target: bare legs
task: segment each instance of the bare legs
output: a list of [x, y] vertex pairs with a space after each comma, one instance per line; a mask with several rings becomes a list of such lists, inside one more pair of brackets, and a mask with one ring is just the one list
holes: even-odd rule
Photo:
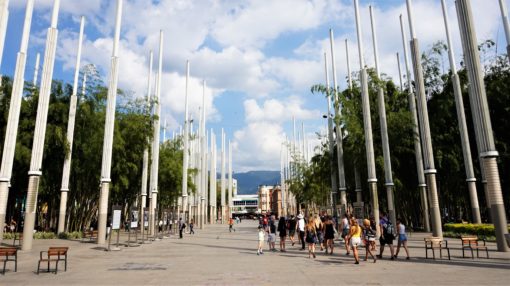
[[315, 243], [308, 243], [309, 257], [310, 259], [312, 254], [314, 258], [316, 258], [315, 249]]
[[281, 252], [286, 252], [285, 247], [286, 236], [282, 236], [284, 237], [280, 237], [280, 248]]
[[397, 249], [395, 255], [395, 259], [398, 255], [400, 250], [400, 248], [402, 245], [406, 253], [407, 257], [408, 260], [410, 258], [408, 249], [407, 244], [407, 240], [399, 240], [398, 242]]

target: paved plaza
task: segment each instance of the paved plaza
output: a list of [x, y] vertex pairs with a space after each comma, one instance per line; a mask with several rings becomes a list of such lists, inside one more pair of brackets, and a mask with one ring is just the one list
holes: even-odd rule
[[[426, 260], [423, 244], [424, 233], [411, 233], [409, 242], [412, 259], [408, 261], [400, 258], [396, 261], [390, 261], [388, 248], [385, 252], [387, 258], [376, 262], [362, 262], [355, 266], [353, 256], [346, 256], [344, 250], [337, 247], [333, 256], [318, 253], [317, 259], [309, 259], [306, 251], [300, 251], [297, 244], [293, 247], [288, 244], [288, 252], [267, 252], [261, 256], [256, 255], [257, 221], [245, 221], [235, 226], [236, 231], [229, 234], [227, 225], [208, 225], [204, 230], [196, 229], [196, 235], [186, 234], [182, 240], [174, 236], [136, 247], [127, 247], [122, 245], [120, 251], [107, 252], [93, 243], [88, 242], [61, 240], [35, 240], [33, 251], [19, 252], [18, 273], [13, 272], [13, 264], [8, 265], [9, 270], [4, 276], [0, 276], [0, 285], [292, 285], [474, 285], [507, 285], [510, 272], [510, 253], [497, 253], [495, 244], [489, 243], [491, 259], [479, 258], [462, 258], [459, 239], [448, 239], [453, 260]], [[48, 246], [70, 246], [68, 272], [59, 271], [57, 275], [50, 273], [35, 274], [40, 250], [47, 250]], [[123, 234], [120, 241], [124, 241], [128, 238]], [[359, 253], [364, 256], [364, 250]]]

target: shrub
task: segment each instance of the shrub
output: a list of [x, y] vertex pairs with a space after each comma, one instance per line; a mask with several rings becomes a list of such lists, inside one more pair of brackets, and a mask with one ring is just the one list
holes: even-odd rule
[[58, 237], [52, 232], [37, 232], [35, 233], [34, 234], [34, 239], [54, 239]]
[[[443, 228], [445, 231], [460, 235], [465, 234], [483, 236], [495, 236], [495, 232], [494, 225], [490, 224], [471, 224], [453, 223], [445, 224]], [[510, 231], [510, 225], [509, 228]]]
[[7, 232], [3, 233], [3, 239], [6, 240], [14, 239], [14, 236], [17, 234], [13, 233], [12, 233]]

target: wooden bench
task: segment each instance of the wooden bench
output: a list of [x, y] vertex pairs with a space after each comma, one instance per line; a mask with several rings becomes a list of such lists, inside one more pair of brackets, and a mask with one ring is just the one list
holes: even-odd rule
[[85, 239], [89, 238], [90, 241], [95, 240], [97, 239], [98, 235], [98, 231], [96, 230], [87, 230], [83, 232], [83, 235], [82, 240]]
[[[48, 251], [41, 251], [40, 254], [40, 259], [38, 263], [37, 275], [38, 273], [39, 275], [41, 262], [46, 262], [47, 264], [47, 272], [50, 272], [50, 263], [54, 261], [56, 265], [55, 270], [55, 274], [57, 274], [58, 270], [58, 263], [62, 261], [64, 261], [65, 265], [65, 271], [67, 271], [67, 254], [69, 247], [49, 247]], [[46, 255], [43, 256], [44, 252]]]
[[439, 248], [440, 254], [440, 258], [442, 258], [442, 251], [443, 249], [447, 250], [448, 255], [448, 259], [451, 260], [450, 253], [450, 251], [448, 247], [448, 241], [441, 239], [443, 238], [437, 237], [426, 237], [428, 238], [424, 238], [425, 244], [426, 255], [426, 259], [428, 259], [428, 252], [429, 248], [431, 250], [433, 255], [433, 259], [435, 259], [435, 250]]
[[2, 274], [5, 275], [6, 265], [8, 261], [13, 261], [14, 263], [15, 269], [14, 267], [14, 272], [17, 272], [17, 250], [19, 250], [15, 247], [1, 247], [0, 250], [0, 262], [3, 262], [3, 269]]
[[[470, 249], [472, 257], [473, 260], [474, 258], [473, 250], [476, 250], [477, 256], [478, 259], [479, 257], [479, 250], [485, 250], [486, 252], [486, 256], [487, 260], [489, 258], [488, 247], [487, 248], [485, 239], [481, 240], [476, 236], [461, 236], [462, 245], [462, 249], [463, 259], [465, 256], [465, 249]], [[479, 244], [480, 241], [482, 241], [483, 245]]]
[[21, 246], [21, 241], [23, 241], [23, 233], [14, 233], [13, 244], [13, 246], [16, 246], [16, 241], [18, 241], [18, 246]]

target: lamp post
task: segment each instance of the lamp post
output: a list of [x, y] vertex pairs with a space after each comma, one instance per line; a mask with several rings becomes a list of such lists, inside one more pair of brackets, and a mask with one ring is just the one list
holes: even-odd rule
[[[337, 150], [338, 179], [338, 188], [340, 191], [340, 203], [342, 207], [343, 211], [347, 211], [346, 191], [345, 174], [344, 165], [343, 142], [342, 130], [339, 119], [341, 115], [341, 104], [338, 91], [339, 87], [337, 81], [336, 68], [335, 55], [334, 40], [333, 31], [334, 30], [330, 29], [330, 37], [331, 59], [332, 63], [333, 83], [334, 85], [333, 92], [335, 115], [336, 140]], [[333, 195], [334, 205], [336, 205], [336, 189]]]
[[[372, 134], [370, 103], [368, 91], [368, 82], [363, 53], [362, 33], [360, 21], [358, 0], [354, 0], [358, 45], [360, 69], [361, 90], [362, 104], [366, 150], [368, 175], [368, 183], [371, 196], [371, 203], [373, 210], [372, 210], [376, 225], [379, 225], [379, 209], [377, 187], [377, 182], [375, 166], [374, 152]], [[377, 232], [377, 236], [381, 235], [378, 227]]]
[[[394, 206], [393, 191], [394, 185], [392, 177], [392, 169], [387, 126], [384, 92], [383, 87], [379, 85], [378, 94], [378, 107], [380, 123], [383, 156], [384, 160], [385, 182], [387, 197], [388, 210], [390, 219], [393, 223], [396, 223], [396, 215]], [[375, 25], [375, 17], [373, 11], [372, 6], [369, 6], [370, 17], [371, 19], [372, 36], [376, 71], [378, 79], [380, 80], [380, 73], [378, 56], [377, 39]]]
[[510, 61], [510, 28], [507, 10], [503, 0], [499, 0], [500, 9], [501, 11], [503, 24], [505, 32], [505, 36], [507, 43], [507, 57]]
[[101, 189], [99, 206], [98, 233], [97, 244], [105, 244], [107, 221], [108, 207], [109, 185], [111, 181], [110, 175], [111, 169], [112, 152], [114, 129], [115, 111], [117, 91], [119, 64], [118, 50], [119, 48], [121, 21], [123, 0], [117, 0], [117, 5], [115, 31], [112, 56], [111, 61], [111, 68], [109, 78], [109, 83], [107, 101], [105, 127], [101, 175]]
[[[146, 201], [147, 193], [148, 172], [149, 160], [149, 138], [146, 138], [147, 144], [143, 152], [142, 178], [141, 189], [141, 197], [140, 210], [140, 214], [144, 215], [144, 209], [147, 205]], [[147, 87], [147, 100], [146, 104], [147, 108], [150, 114], [150, 104], [152, 97], [151, 95], [152, 91], [152, 79], [153, 57], [153, 53], [154, 52], [150, 51], [149, 58], [149, 67]], [[144, 228], [144, 223], [142, 220], [141, 227]]]
[[190, 64], [187, 60], [186, 67], [186, 74], [185, 97], [185, 110], [184, 133], [183, 164], [182, 169], [183, 167], [182, 187], [182, 194], [181, 192], [182, 201], [181, 205], [182, 209], [182, 217], [183, 221], [187, 221], [185, 215], [186, 215], [188, 191], [188, 177], [189, 155], [189, 125], [188, 102], [188, 85], [190, 69]]
[[419, 47], [418, 40], [415, 35], [411, 0], [407, 0], [407, 7], [411, 37], [411, 50], [416, 88], [419, 123], [424, 155], [424, 172], [426, 177], [432, 224], [432, 232], [434, 237], [442, 237], [442, 229], [436, 181], [436, 175], [437, 171], [435, 168], [431, 138], [426, 97], [421, 60], [421, 55]]
[[411, 73], [407, 51], [407, 41], [404, 29], [402, 14], [399, 17], [401, 29], [402, 40], [407, 80], [408, 86], [408, 99], [409, 109], [411, 113], [413, 122], [413, 126], [415, 157], [417, 170], [418, 184], [420, 195], [422, 210], [421, 208], [424, 227], [425, 232], [429, 232], [430, 228], [429, 213], [428, 202], [427, 187], [424, 172], [423, 158], [422, 151], [418, 117], [416, 107], [416, 101], [411, 78]]
[[225, 143], [225, 134], [223, 128], [221, 130], [221, 169], [220, 186], [221, 215], [221, 221], [223, 225], [225, 223], [226, 213], [226, 195], [225, 191], [226, 185], [226, 168], [225, 170], [226, 164]]
[[450, 62], [450, 67], [452, 74], [452, 84], [453, 84], [457, 115], [462, 148], [466, 175], [466, 179], [468, 186], [472, 212], [471, 213], [473, 222], [477, 224], [481, 223], [481, 220], [479, 206], [477, 195], [476, 180], [474, 173], [473, 165], [471, 157], [471, 151], [465, 115], [464, 110], [464, 106], [461, 87], [455, 64], [455, 60], [451, 38], [446, 5], [445, 0], [441, 0], [446, 34], [447, 38], [449, 60]]
[[153, 135], [152, 150], [150, 183], [149, 187], [151, 192], [151, 197], [149, 213], [150, 220], [149, 225], [150, 235], [154, 236], [156, 232], [155, 230], [157, 222], [155, 218], [157, 207], [158, 184], [159, 164], [160, 133], [160, 121], [159, 119], [161, 111], [161, 106], [160, 102], [161, 90], [162, 65], [163, 59], [163, 42], [164, 36], [163, 31], [160, 31], [159, 53], [158, 64], [158, 71], [156, 79], [155, 94], [154, 102], [153, 106], [154, 110]]
[[55, 0], [51, 21], [51, 25], [48, 29], [45, 53], [45, 59], [43, 67], [41, 85], [39, 94], [34, 136], [30, 166], [26, 205], [24, 227], [23, 233], [24, 237], [22, 245], [22, 250], [26, 251], [32, 249], [33, 233], [35, 222], [35, 216], [37, 208], [37, 199], [39, 183], [42, 173], [41, 169], [43, 154], [49, 104], [55, 57], [58, 33], [57, 26], [60, 1]]
[[[8, 118], [3, 148], [2, 159], [0, 173], [0, 222], [5, 222], [5, 219], [11, 178], [16, 144], [21, 104], [24, 86], [24, 80], [28, 43], [29, 38], [34, 4], [34, 0], [27, 0], [26, 11], [25, 15], [20, 49], [17, 54], [17, 58], [10, 101]], [[4, 228], [0, 226], [0, 243], [3, 239], [3, 234]]]
[[334, 157], [334, 149], [333, 126], [333, 119], [331, 115], [331, 103], [330, 82], [329, 78], [327, 56], [325, 52], [324, 55], [325, 74], [326, 86], [327, 111], [326, 117], [328, 124], [328, 136], [330, 159], [330, 166], [331, 174], [330, 172], [331, 180], [331, 189], [330, 196], [331, 210], [333, 215], [335, 208], [334, 195], [338, 187], [337, 177], [334, 172], [334, 166], [335, 162]]
[[69, 180], [71, 164], [72, 152], [73, 144], [77, 102], [78, 84], [81, 56], [84, 27], [84, 17], [82, 16], [81, 18], [77, 57], [74, 77], [73, 90], [70, 101], [68, 125], [67, 128], [67, 141], [69, 145], [69, 153], [64, 162], [62, 179], [60, 204], [57, 234], [65, 231], [65, 222], [67, 201], [67, 197], [69, 190]]
[[[34, 70], [33, 86], [35, 87], [37, 86], [38, 76], [40, 65], [40, 53], [37, 53], [36, 56], [36, 60]], [[81, 46], [80, 47], [81, 49]]]
[[472, 17], [471, 6], [469, 0], [456, 0], [457, 13], [460, 31], [469, 83], [469, 95], [471, 108], [475, 129], [476, 139], [480, 160], [485, 173], [485, 177], [487, 181], [488, 200], [491, 205], [491, 214], [495, 229], [498, 251], [502, 251], [507, 252], [509, 249], [505, 241], [505, 235], [508, 234], [507, 222], [497, 162], [498, 153], [495, 146], [493, 133], [482, 71], [477, 44], [477, 39]]
[[[7, 26], [9, 15], [9, 10], [8, 8], [9, 4], [9, 0], [0, 0], [0, 68], [1, 66], [4, 48], [6, 32], [7, 30]], [[2, 85], [2, 76], [0, 73], [0, 88]], [[3, 94], [0, 98], [1, 100], [3, 96]]]

